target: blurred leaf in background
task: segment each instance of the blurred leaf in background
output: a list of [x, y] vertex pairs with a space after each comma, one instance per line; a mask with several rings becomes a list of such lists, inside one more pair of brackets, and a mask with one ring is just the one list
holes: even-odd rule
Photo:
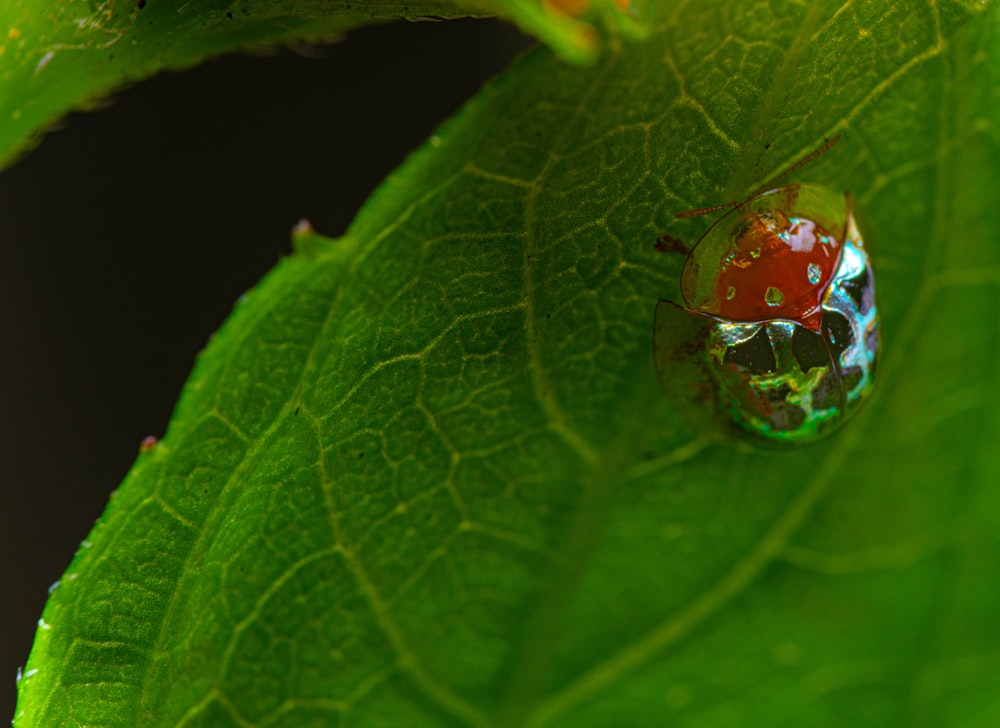
[[[599, 47], [597, 32], [585, 16], [590, 1], [569, 0], [351, 0], [244, 0], [235, 3], [228, 0], [138, 0], [66, 0], [43, 7], [32, 0], [8, 0], [0, 9], [0, 25], [8, 30], [0, 38], [0, 120], [0, 160], [9, 163], [10, 158], [37, 140], [37, 134], [68, 110], [94, 104], [109, 91], [163, 70], [188, 67], [214, 55], [238, 49], [264, 48], [278, 44], [331, 41], [353, 28], [395, 20], [441, 20], [458, 17], [500, 15], [545, 41], [566, 59], [578, 63], [592, 62]], [[616, 0], [596, 0], [593, 8], [602, 8], [618, 30], [635, 37], [642, 27], [614, 9]]]

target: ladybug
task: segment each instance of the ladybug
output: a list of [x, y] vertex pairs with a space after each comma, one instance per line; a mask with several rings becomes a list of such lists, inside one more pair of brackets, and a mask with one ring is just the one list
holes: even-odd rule
[[[808, 183], [771, 186], [836, 143], [836, 137], [743, 201], [678, 214], [684, 218], [732, 208], [710, 227], [688, 253], [679, 284], [684, 305], [662, 299], [656, 307], [653, 342], [656, 371], [663, 390], [703, 427], [745, 435], [756, 444], [791, 445], [808, 443], [834, 431], [855, 414], [873, 390], [879, 346], [879, 322], [873, 272], [858, 219], [858, 204], [851, 194]], [[663, 252], [679, 252], [677, 239], [664, 235], [656, 247]]]

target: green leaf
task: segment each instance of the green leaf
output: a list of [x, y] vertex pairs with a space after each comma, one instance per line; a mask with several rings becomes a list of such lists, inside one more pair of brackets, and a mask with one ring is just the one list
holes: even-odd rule
[[[565, 58], [581, 64], [593, 59], [598, 49], [597, 34], [586, 17], [576, 18], [544, 7], [541, 0], [199, 0], [59, 0], [43, 10], [37, 0], [6, 0], [0, 8], [0, 164], [6, 166], [49, 125], [69, 110], [90, 105], [112, 90], [165, 69], [183, 68], [218, 54], [251, 47], [305, 41], [326, 41], [354, 27], [395, 19], [438, 19], [474, 15], [498, 15], [512, 20], [556, 49]], [[619, 14], [607, 10], [603, 14], [625, 35], [641, 33], [638, 25]], [[597, 8], [611, 0], [599, 0]]]
[[[567, 68], [544, 49], [531, 53], [468, 105], [382, 186], [341, 240], [299, 232], [296, 249], [243, 301], [200, 358], [164, 441], [140, 458], [48, 603], [21, 688], [17, 726], [426, 726], [873, 725], [993, 726], [1000, 722], [1000, 546], [998, 329], [993, 308], [1000, 279], [1000, 47], [996, 3], [721, 3], [658, 4], [647, 43], [610, 42], [597, 65]], [[779, 453], [710, 442], [690, 430], [659, 392], [651, 361], [652, 314], [659, 297], [676, 297], [680, 262], [653, 252], [660, 230], [696, 237], [705, 220], [675, 221], [672, 212], [737, 197], [839, 131], [845, 139], [797, 176], [856, 192], [869, 217], [884, 336], [878, 386], [871, 402], [841, 432], [813, 446]]]

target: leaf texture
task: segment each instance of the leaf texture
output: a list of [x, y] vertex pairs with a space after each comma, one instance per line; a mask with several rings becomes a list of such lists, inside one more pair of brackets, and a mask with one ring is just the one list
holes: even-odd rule
[[[137, 462], [50, 601], [21, 689], [16, 726], [436, 726], [995, 725], [1000, 719], [1000, 593], [997, 357], [1000, 339], [992, 305], [1000, 279], [998, 16], [995, 3], [691, 3], [655, 4], [646, 43], [614, 41], [592, 68], [569, 68], [544, 49], [531, 53], [477, 97], [382, 185], [341, 240], [300, 232], [296, 249], [241, 303], [198, 361], [165, 439]], [[653, 251], [661, 230], [695, 239], [707, 222], [673, 220], [674, 211], [735, 199], [840, 131], [844, 141], [796, 176], [855, 192], [869, 217], [884, 335], [877, 393], [857, 418], [830, 439], [794, 451], [764, 452], [693, 433], [658, 391], [651, 351], [653, 309], [660, 298], [676, 298], [680, 263]]]

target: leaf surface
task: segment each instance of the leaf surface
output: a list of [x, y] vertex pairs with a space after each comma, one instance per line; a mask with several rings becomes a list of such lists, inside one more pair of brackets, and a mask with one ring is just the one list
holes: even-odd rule
[[[884, 725], [991, 726], [1000, 722], [999, 532], [998, 328], [992, 306], [1000, 280], [999, 16], [994, 3], [748, 5], [721, 3], [655, 4], [646, 43], [611, 42], [594, 67], [571, 69], [543, 49], [530, 54], [474, 100], [382, 185], [341, 240], [300, 232], [296, 249], [242, 302], [199, 360], [164, 441], [140, 458], [49, 602], [21, 688], [17, 726], [369, 726]], [[676, 298], [680, 263], [652, 250], [662, 229], [693, 240], [707, 222], [673, 220], [673, 212], [740, 196], [839, 131], [845, 140], [796, 176], [855, 192], [869, 217], [884, 335], [877, 391], [858, 417], [830, 439], [792, 451], [764, 452], [692, 433], [659, 391], [651, 362], [652, 315], [658, 298]]]

